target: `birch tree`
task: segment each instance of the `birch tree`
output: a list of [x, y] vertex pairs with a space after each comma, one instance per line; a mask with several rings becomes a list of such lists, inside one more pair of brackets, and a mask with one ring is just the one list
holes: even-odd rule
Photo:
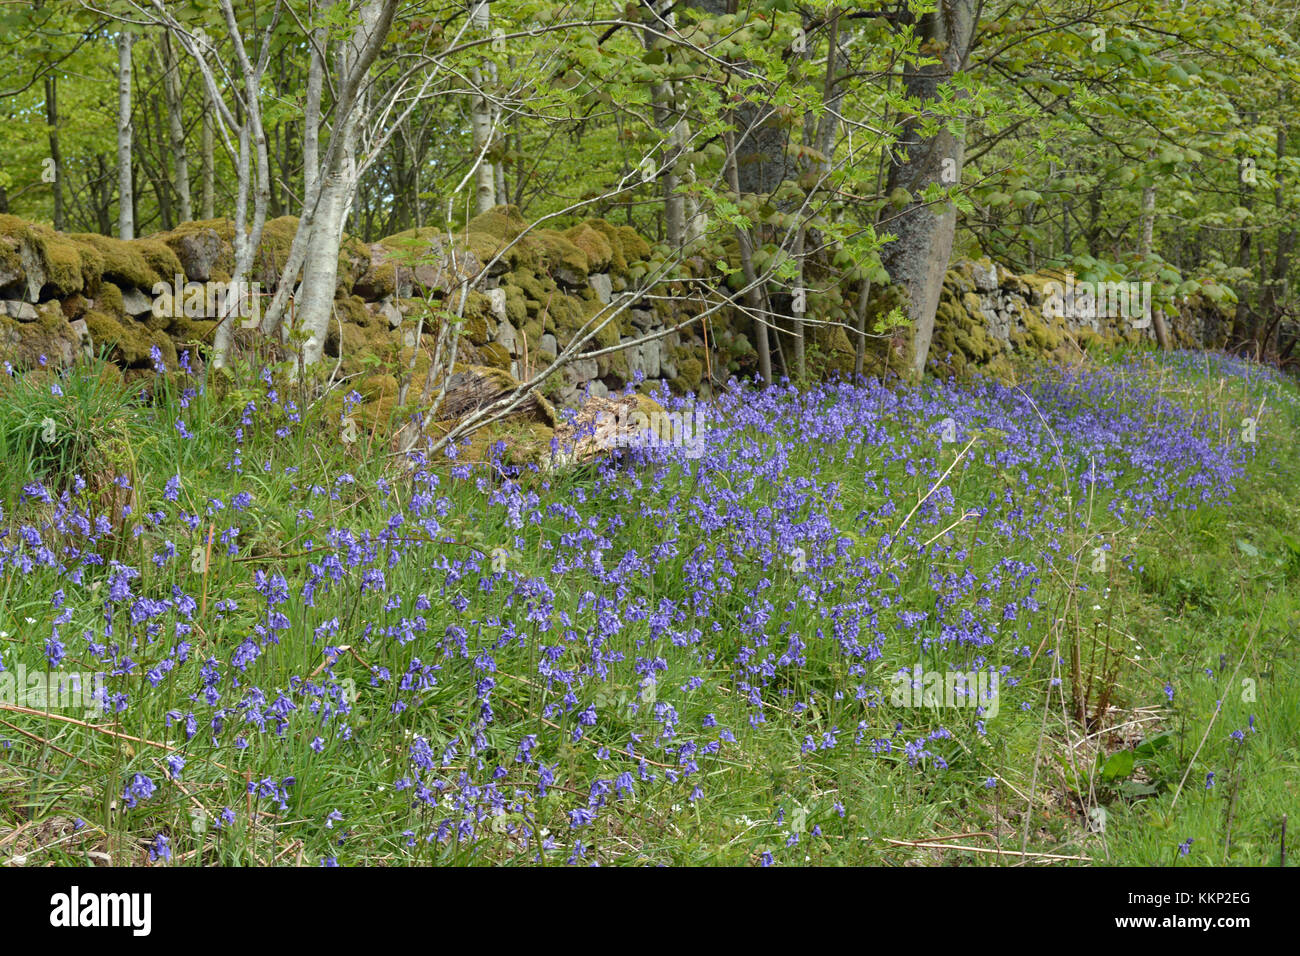
[[118, 227], [118, 238], [129, 240], [134, 238], [134, 199], [132, 169], [132, 129], [131, 120], [132, 98], [132, 34], [123, 29], [118, 35], [117, 42], [118, 59], [117, 78], [118, 105], [117, 120], [117, 164], [119, 204]]

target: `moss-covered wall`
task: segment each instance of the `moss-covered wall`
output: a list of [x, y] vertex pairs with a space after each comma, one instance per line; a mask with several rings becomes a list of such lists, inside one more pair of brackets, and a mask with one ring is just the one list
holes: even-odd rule
[[[632, 382], [644, 393], [660, 386], [704, 395], [731, 376], [754, 374], [753, 323], [738, 310], [724, 308], [699, 321], [633, 348], [633, 340], [670, 329], [702, 312], [701, 296], [687, 285], [707, 269], [701, 260], [639, 302], [622, 298], [656, 263], [650, 245], [631, 228], [592, 218], [564, 230], [529, 228], [516, 208], [502, 205], [472, 220], [461, 234], [451, 237], [433, 228], [410, 230], [369, 245], [350, 239], [340, 249], [335, 322], [325, 350], [378, 396], [396, 392], [396, 381], [414, 361], [418, 381], [447, 310], [463, 313], [458, 359], [464, 364], [493, 368], [523, 380], [588, 331], [603, 308], [624, 306], [616, 320], [597, 330], [583, 352], [628, 345], [624, 351], [573, 361], [546, 385], [547, 397], [557, 405], [578, 405], [586, 393], [601, 397]], [[179, 348], [201, 349], [213, 335], [215, 315], [154, 308], [154, 284], [225, 282], [231, 278], [233, 223], [228, 220], [191, 222], [165, 233], [130, 242], [89, 234], [60, 235], [47, 227], [0, 215], [0, 358], [17, 362], [70, 361], [80, 350], [104, 349], [125, 369], [147, 369], [155, 348], [173, 365]], [[1044, 316], [1046, 275], [1018, 276], [984, 259], [953, 264], [947, 275], [929, 358], [929, 369], [941, 375], [976, 368], [1007, 375], [1017, 354], [1068, 357], [1095, 345], [1149, 338], [1152, 333], [1118, 321], [1078, 321]], [[816, 260], [805, 273], [808, 365], [813, 374], [853, 371], [859, 284], [839, 281], [829, 262]], [[878, 375], [910, 367], [910, 335], [880, 322], [898, 302], [891, 286], [874, 283], [866, 308], [869, 341], [864, 371]], [[274, 290], [297, 227], [296, 218], [284, 217], [267, 222], [251, 276], [266, 294]], [[1177, 345], [1219, 344], [1225, 316], [1209, 303], [1192, 300], [1168, 324]], [[777, 319], [777, 340], [788, 343], [792, 320]], [[789, 312], [791, 296], [772, 293], [774, 311]], [[460, 302], [465, 280], [477, 277], [476, 288]], [[413, 354], [418, 328], [422, 354]]]

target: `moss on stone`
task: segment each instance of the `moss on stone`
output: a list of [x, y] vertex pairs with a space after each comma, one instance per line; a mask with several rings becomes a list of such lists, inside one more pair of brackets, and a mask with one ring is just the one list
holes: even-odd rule
[[604, 233], [586, 221], [564, 231], [563, 236], [582, 251], [586, 259], [586, 267], [591, 272], [604, 272], [610, 267], [613, 256], [613, 247], [610, 240]]
[[119, 320], [125, 318], [125, 309], [122, 292], [115, 283], [108, 281], [103, 281], [95, 298], [95, 310], [105, 313]]
[[630, 373], [628, 359], [625, 351], [620, 351], [597, 356], [598, 379], [613, 379], [620, 385], [630, 380]]
[[679, 374], [671, 383], [674, 389], [681, 393], [694, 392], [698, 390], [703, 372], [703, 364], [698, 358], [691, 357], [679, 359], [677, 365]]
[[48, 236], [44, 236], [41, 246], [46, 272], [46, 284], [41, 294], [51, 294], [58, 297], [82, 291], [87, 284], [83, 266], [90, 265], [92, 278], [98, 279], [92, 269], [98, 258], [92, 250], [87, 260], [83, 260], [82, 246], [50, 230]]
[[487, 234], [501, 240], [513, 240], [523, 233], [529, 225], [515, 205], [498, 205], [470, 220], [466, 227], [466, 233]]
[[496, 342], [488, 342], [480, 347], [480, 352], [484, 363], [490, 367], [501, 369], [509, 371], [513, 362], [509, 352], [503, 346]]
[[526, 298], [522, 290], [516, 285], [502, 285], [506, 298], [506, 313], [511, 322], [517, 326], [525, 322], [528, 314]]
[[[175, 274], [181, 271], [179, 262], [169, 248], [163, 243], [153, 240], [126, 241], [112, 237], [83, 233], [68, 237], [93, 248], [102, 258], [102, 277], [121, 287], [131, 286], [150, 292], [157, 282], [173, 283]], [[155, 265], [160, 261], [171, 267], [168, 271], [160, 271]], [[166, 251], [166, 256], [161, 255], [160, 249]]]
[[112, 360], [128, 368], [143, 368], [152, 364], [151, 348], [157, 345], [168, 367], [176, 367], [177, 357], [174, 344], [164, 332], [152, 330], [130, 318], [118, 318], [95, 308], [83, 316], [95, 346], [109, 349]]
[[535, 239], [541, 251], [543, 267], [553, 272], [563, 271], [570, 279], [578, 281], [584, 280], [589, 272], [588, 258], [585, 253], [562, 233], [548, 229], [541, 229], [531, 234], [530, 238]]

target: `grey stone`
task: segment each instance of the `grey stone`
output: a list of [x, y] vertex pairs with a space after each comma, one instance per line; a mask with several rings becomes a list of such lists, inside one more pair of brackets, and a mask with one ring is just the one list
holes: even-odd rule
[[0, 236], [0, 241], [12, 249], [16, 249], [18, 262], [16, 266], [6, 266], [2, 264], [6, 257], [0, 257], [0, 289], [11, 295], [19, 295], [28, 302], [33, 303], [38, 302], [40, 293], [47, 280], [39, 248], [26, 236], [20, 239], [8, 236]]
[[566, 380], [572, 384], [577, 385], [585, 383], [595, 378], [599, 372], [596, 358], [579, 358], [571, 361], [564, 367], [563, 372]]
[[214, 229], [204, 228], [186, 234], [170, 238], [168, 244], [177, 257], [187, 279], [198, 282], [208, 282], [212, 277], [213, 267], [220, 257], [226, 245], [223, 239]]
[[605, 304], [609, 304], [612, 299], [613, 292], [611, 279], [609, 275], [604, 273], [599, 273], [588, 276], [588, 282], [591, 287], [596, 293], [599, 301]]
[[574, 289], [579, 288], [583, 285], [586, 277], [574, 270], [563, 266], [553, 267], [551, 272], [552, 276], [558, 284]]
[[513, 356], [520, 355], [520, 334], [510, 321], [503, 317], [500, 322], [496, 334], [495, 341], [508, 351]]
[[642, 329], [647, 329], [653, 327], [656, 322], [656, 316], [652, 311], [641, 309], [632, 309], [630, 312], [632, 325]]
[[604, 399], [608, 397], [609, 391], [606, 385], [600, 379], [595, 379], [590, 383], [589, 392], [591, 396]]
[[999, 285], [997, 269], [995, 265], [991, 263], [986, 266], [977, 261], [971, 263], [972, 275], [977, 291], [988, 292], [996, 291]]
[[391, 297], [386, 297], [379, 302], [378, 310], [379, 314], [387, 319], [390, 329], [395, 329], [399, 327], [403, 320], [403, 315], [401, 309], [396, 305]]
[[538, 345], [538, 354], [543, 358], [554, 360], [558, 355], [558, 343], [556, 338], [553, 334], [547, 333], [541, 336]]
[[506, 290], [499, 288], [496, 288], [487, 290], [486, 295], [490, 309], [499, 322], [504, 322], [508, 320]]
[[28, 302], [16, 300], [4, 300], [3, 305], [4, 309], [9, 317], [22, 321], [34, 321], [39, 317], [36, 308]]
[[647, 378], [657, 378], [661, 375], [663, 352], [661, 342], [657, 340], [652, 340], [627, 349], [629, 372], [633, 374], [639, 372]]
[[126, 287], [121, 290], [124, 310], [126, 314], [135, 317], [153, 312], [153, 300], [138, 288], [132, 287]]
[[84, 319], [77, 319], [69, 323], [69, 328], [76, 340], [80, 343], [84, 357], [92, 360], [94, 356], [93, 341], [87, 324]]

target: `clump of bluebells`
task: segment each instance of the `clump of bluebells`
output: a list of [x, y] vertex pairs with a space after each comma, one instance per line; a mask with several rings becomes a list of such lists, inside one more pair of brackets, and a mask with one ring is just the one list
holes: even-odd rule
[[[97, 719], [162, 745], [135, 752], [109, 784], [137, 817], [151, 860], [268, 820], [310, 820], [315, 857], [332, 866], [356, 847], [406, 853], [410, 859], [608, 861], [628, 851], [621, 835], [651, 806], [662, 813], [710, 799], [758, 739], [784, 739], [801, 767], [837, 750], [896, 774], [965, 774], [980, 787], [995, 785], [978, 747], [1004, 721], [1045, 704], [1061, 672], [1033, 655], [1046, 633], [1049, 581], [1092, 559], [1094, 545], [1128, 568], [1130, 532], [1156, 516], [1226, 501], [1255, 446], [1221, 438], [1232, 424], [1164, 398], [1156, 371], [1136, 362], [1103, 368], [1045, 369], [1030, 386], [939, 381], [911, 390], [870, 381], [759, 388], [734, 381], [700, 412], [703, 430], [689, 450], [672, 444], [623, 448], [580, 481], [541, 462], [521, 466], [412, 452], [404, 460], [364, 455], [333, 439], [338, 415], [313, 415], [268, 370], [221, 415], [222, 443], [199, 427], [209, 396], [188, 370], [155, 369], [175, 419], [166, 431], [181, 463], [138, 480], [118, 475], [127, 509], [63, 488], [28, 485], [17, 500], [0, 503], [0, 573], [7, 605], [45, 609], [0, 643], [0, 669], [16, 664], [102, 673]], [[944, 707], [900, 706], [894, 695], [916, 664], [986, 676], [997, 690]], [[190, 814], [195, 793], [218, 824], [196, 835], [150, 828], [149, 810], [163, 804]], [[1168, 374], [1212, 360], [1218, 374], [1258, 380], [1259, 367], [1201, 355], [1173, 356]], [[383, 805], [369, 824], [346, 818], [334, 808]], [[218, 460], [185, 450], [203, 440], [222, 451]], [[772, 863], [776, 841], [754, 848], [753, 862]], [[670, 412], [690, 408], [690, 399], [659, 395]]]

